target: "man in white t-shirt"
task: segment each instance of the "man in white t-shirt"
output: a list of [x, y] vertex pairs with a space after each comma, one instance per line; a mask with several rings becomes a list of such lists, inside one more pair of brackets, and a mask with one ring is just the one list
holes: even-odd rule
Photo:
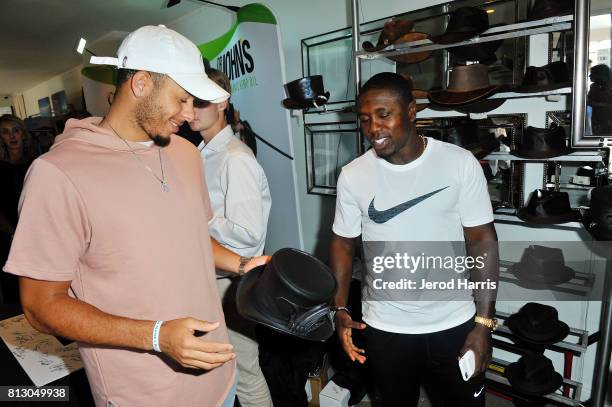
[[[231, 251], [240, 254], [245, 263], [252, 257], [263, 254], [266, 237], [268, 219], [271, 206], [271, 198], [266, 176], [250, 148], [240, 140], [226, 120], [226, 112], [229, 102], [212, 103], [195, 98], [194, 102], [195, 118], [189, 123], [192, 131], [199, 131], [203, 139], [198, 147], [203, 161], [204, 176], [208, 187], [213, 216], [208, 225], [211, 237]], [[243, 407], [272, 407], [272, 402], [269, 390], [259, 364], [258, 344], [255, 340], [254, 323], [246, 320], [238, 314], [235, 303], [235, 296], [237, 281], [225, 273], [217, 273], [217, 288], [222, 300], [230, 341], [237, 356], [238, 377], [237, 396]], [[231, 90], [229, 79], [223, 72], [215, 69], [211, 69], [207, 71], [209, 78], [230, 94]]]
[[[358, 111], [362, 132], [373, 148], [344, 167], [338, 181], [336, 209], [331, 247], [330, 262], [338, 282], [336, 323], [339, 338], [344, 350], [351, 360], [364, 363], [367, 356], [375, 383], [385, 406], [417, 406], [421, 384], [426, 387], [433, 402], [441, 402], [445, 405], [484, 406], [484, 373], [491, 357], [490, 332], [495, 326], [494, 314], [498, 264], [493, 216], [485, 178], [478, 162], [471, 153], [456, 146], [418, 135], [415, 126], [416, 113], [411, 82], [397, 74], [388, 72], [375, 75], [362, 87], [358, 102]], [[470, 256], [484, 258], [482, 269], [470, 270], [469, 280], [473, 282], [488, 282], [487, 289], [470, 290], [444, 292], [443, 300], [402, 301], [381, 300], [369, 295], [381, 287], [375, 286], [371, 267], [363, 281], [362, 302], [364, 323], [353, 321], [346, 306], [352, 269], [355, 240], [360, 234], [365, 246], [386, 242], [387, 249], [392, 242], [460, 242]], [[468, 350], [474, 351], [476, 372], [468, 382], [462, 379], [457, 360]], [[365, 329], [366, 350], [356, 347], [352, 340], [352, 329]]]

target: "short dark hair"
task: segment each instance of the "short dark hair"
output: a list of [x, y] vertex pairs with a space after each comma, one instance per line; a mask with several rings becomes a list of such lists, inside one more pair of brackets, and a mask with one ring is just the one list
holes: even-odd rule
[[412, 95], [412, 82], [404, 77], [398, 74], [390, 72], [383, 72], [375, 75], [368, 80], [361, 88], [359, 98], [370, 90], [386, 90], [394, 93], [407, 105], [411, 103], [414, 99]]
[[[117, 70], [116, 85], [116, 90], [118, 91], [122, 85], [130, 80], [139, 70], [121, 68]], [[156, 88], [161, 84], [166, 75], [154, 72], [149, 72]]]

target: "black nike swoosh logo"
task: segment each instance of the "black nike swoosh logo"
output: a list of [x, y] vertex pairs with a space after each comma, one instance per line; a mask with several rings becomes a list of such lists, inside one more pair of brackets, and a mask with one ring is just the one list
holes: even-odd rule
[[447, 186], [407, 201], [388, 209], [381, 211], [376, 210], [374, 206], [374, 197], [371, 202], [368, 209], [368, 215], [371, 220], [376, 223], [380, 224], [384, 223], [410, 208], [443, 190], [449, 187]]

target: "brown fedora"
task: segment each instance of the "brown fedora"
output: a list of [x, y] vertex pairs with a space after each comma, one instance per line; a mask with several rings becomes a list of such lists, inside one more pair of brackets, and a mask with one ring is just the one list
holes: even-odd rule
[[[419, 63], [427, 59], [432, 55], [432, 51], [424, 51], [422, 52], [412, 53], [400, 55], [390, 56], [388, 58], [397, 62], [409, 64]], [[411, 32], [402, 36], [394, 42], [396, 46], [411, 42], [417, 41], [430, 38], [428, 34], [420, 32]]]
[[[428, 92], [424, 90], [418, 89], [413, 89], [412, 91], [412, 95], [415, 100], [420, 99], [427, 99], [428, 97]], [[423, 110], [430, 106], [426, 103], [418, 103], [417, 101], [416, 106], [416, 111], [418, 112]]]
[[442, 106], [458, 106], [470, 104], [485, 99], [498, 91], [499, 86], [490, 85], [488, 71], [488, 66], [481, 64], [473, 64], [465, 66], [458, 66], [454, 67], [450, 75], [449, 84], [446, 90], [430, 90], [429, 95], [430, 101], [434, 104]]
[[363, 49], [368, 52], [373, 52], [378, 51], [394, 43], [401, 37], [410, 32], [414, 26], [414, 22], [410, 20], [400, 19], [386, 21], [380, 35], [376, 47], [371, 42], [367, 41], [362, 44]]

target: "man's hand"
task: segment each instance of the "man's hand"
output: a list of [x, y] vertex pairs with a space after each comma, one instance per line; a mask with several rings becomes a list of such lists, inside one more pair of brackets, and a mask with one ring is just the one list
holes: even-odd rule
[[475, 326], [468, 335], [458, 358], [459, 359], [470, 349], [474, 352], [475, 360], [475, 371], [474, 376], [483, 372], [485, 372], [491, 360], [492, 353], [491, 342], [491, 333], [488, 327], [476, 322]]
[[254, 257], [245, 264], [245, 274], [251, 270], [259, 266], [264, 265], [271, 261], [272, 256], [263, 255], [265, 256], [260, 256]]
[[195, 331], [210, 332], [219, 327], [219, 321], [214, 323], [201, 321], [193, 318], [183, 318], [164, 322], [161, 327], [159, 338], [160, 347], [163, 353], [168, 355], [184, 367], [197, 369], [212, 370], [235, 358], [235, 354], [232, 352], [233, 348], [231, 344], [212, 342], [194, 336]]
[[341, 311], [336, 313], [336, 328], [342, 347], [353, 363], [355, 360], [362, 364], [364, 363], [366, 359], [364, 350], [356, 347], [352, 340], [352, 328], [362, 330], [366, 328], [365, 324], [353, 321], [351, 317], [347, 312]]

